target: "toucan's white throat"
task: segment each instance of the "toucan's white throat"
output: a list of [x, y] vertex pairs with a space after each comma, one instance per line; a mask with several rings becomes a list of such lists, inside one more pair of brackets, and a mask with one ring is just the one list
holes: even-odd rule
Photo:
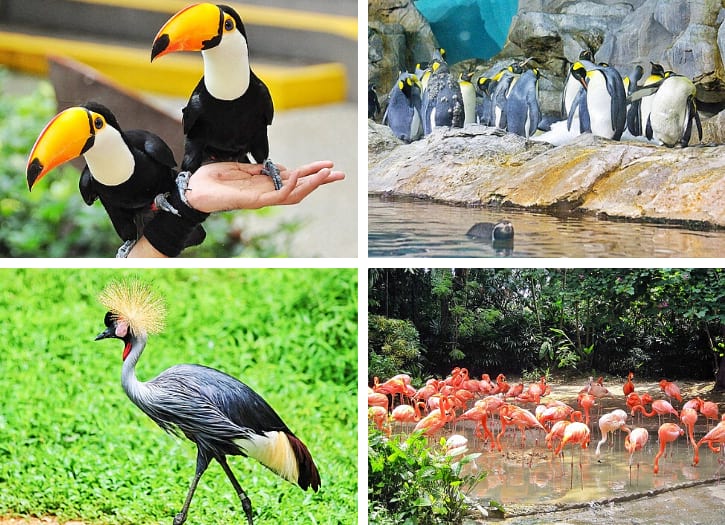
[[239, 30], [234, 30], [223, 35], [220, 44], [210, 49], [202, 51], [204, 66], [204, 80], [206, 88], [213, 97], [222, 100], [234, 100], [242, 96], [247, 91], [250, 81], [250, 71], [247, 41]]
[[119, 131], [112, 126], [106, 125], [96, 132], [93, 146], [84, 153], [85, 160], [94, 179], [107, 186], [117, 186], [127, 181], [133, 174], [135, 167], [135, 161], [133, 155], [128, 146], [124, 141]]

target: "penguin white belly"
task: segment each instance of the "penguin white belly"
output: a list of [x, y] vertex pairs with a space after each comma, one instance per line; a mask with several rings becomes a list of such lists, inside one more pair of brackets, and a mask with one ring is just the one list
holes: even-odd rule
[[653, 138], [669, 146], [674, 146], [682, 139], [690, 119], [690, 110], [688, 102], [690, 97], [694, 97], [696, 92], [694, 84], [684, 77], [673, 77], [665, 80], [659, 90], [652, 96], [651, 111], [649, 115]]
[[413, 108], [414, 109], [413, 116], [411, 120], [410, 129], [410, 133], [411, 141], [419, 139], [423, 134], [422, 123], [420, 115], [417, 109]]
[[476, 122], [476, 99], [475, 90], [472, 84], [468, 83], [461, 83], [461, 92], [463, 100], [464, 112], [464, 125]]
[[589, 113], [591, 132], [595, 135], [607, 138], [613, 138], [615, 131], [611, 116], [612, 114], [611, 108], [612, 102], [612, 98], [607, 89], [606, 82], [603, 74], [594, 74], [589, 80], [587, 91], [587, 108]]

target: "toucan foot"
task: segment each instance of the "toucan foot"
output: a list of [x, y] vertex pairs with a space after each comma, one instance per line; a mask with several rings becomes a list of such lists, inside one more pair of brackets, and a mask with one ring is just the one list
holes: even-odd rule
[[177, 216], [181, 216], [178, 210], [174, 206], [169, 203], [168, 198], [169, 194], [167, 192], [163, 194], [158, 194], [154, 199], [154, 203], [153, 205], [155, 210], [162, 210]]
[[116, 258], [127, 258], [130, 252], [137, 241], [135, 240], [128, 240], [117, 250]]
[[270, 159], [266, 159], [263, 164], [262, 173], [272, 178], [275, 188], [275, 190], [280, 190], [282, 187], [282, 182], [279, 169], [276, 166]]
[[176, 183], [179, 193], [182, 202], [188, 206], [191, 207], [186, 197], [186, 192], [188, 189], [189, 182], [192, 175], [192, 171], [182, 171], [177, 174]]

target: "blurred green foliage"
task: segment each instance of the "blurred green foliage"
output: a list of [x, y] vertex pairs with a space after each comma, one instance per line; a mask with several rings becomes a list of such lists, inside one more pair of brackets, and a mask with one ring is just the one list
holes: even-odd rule
[[[61, 522], [77, 518], [87, 523], [130, 524], [170, 523], [181, 507], [195, 468], [195, 445], [166, 434], [130, 402], [120, 384], [122, 343], [115, 340], [93, 341], [102, 330], [105, 311], [96, 296], [111, 279], [137, 277], [151, 284], [166, 300], [168, 311], [165, 332], [152, 336], [136, 370], [141, 380], [148, 380], [175, 363], [201, 363], [232, 374], [261, 394], [310, 450], [321, 473], [322, 487], [318, 493], [304, 492], [250, 459], [230, 457], [230, 464], [251, 499], [256, 523], [351, 524], [357, 521], [357, 269], [163, 269], [141, 270], [89, 269], [1, 269], [0, 274], [0, 337], [4, 343], [0, 358], [0, 515], [58, 516]], [[213, 463], [202, 479], [190, 510], [189, 523], [237, 524], [245, 520], [238, 498], [219, 466]]]
[[[20, 95], [8, 95], [6, 87], [11, 73], [0, 67], [0, 257], [112, 257], [122, 243], [116, 234], [100, 202], [88, 207], [83, 201], [78, 190], [79, 172], [69, 164], [59, 167], [47, 176], [29, 193], [25, 174], [28, 155], [39, 133], [57, 111], [52, 85], [41, 80], [33, 92]], [[287, 256], [291, 238], [299, 227], [296, 223], [283, 222], [266, 234], [252, 236], [243, 231], [242, 221], [232, 221], [241, 214], [252, 213], [270, 215], [274, 213], [273, 208], [264, 210], [214, 214], [204, 223], [208, 236], [203, 245], [186, 250], [182, 255], [190, 257], [262, 257]]]

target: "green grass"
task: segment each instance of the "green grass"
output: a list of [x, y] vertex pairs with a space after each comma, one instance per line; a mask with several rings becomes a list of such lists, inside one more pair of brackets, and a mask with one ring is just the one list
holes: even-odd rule
[[[179, 269], [138, 270], [90, 269], [0, 269], [0, 483], [0, 515], [57, 515], [61, 520], [80, 519], [88, 523], [131, 524], [169, 524], [182, 505], [195, 465], [194, 443], [167, 435], [129, 401], [120, 384], [122, 343], [117, 340], [93, 341], [103, 329], [104, 310], [96, 298], [108, 281], [121, 277], [141, 277], [165, 296], [168, 310], [165, 332], [152, 337], [136, 369], [140, 380], [148, 380], [174, 363], [199, 363], [218, 368], [244, 381], [264, 397], [309, 448], [320, 470], [323, 485], [319, 493], [304, 492], [248, 458], [232, 457], [229, 463], [251, 499], [256, 523], [348, 524], [357, 522], [357, 270]], [[188, 524], [243, 524], [242, 506], [219, 466], [213, 462], [200, 484], [191, 507]]]

